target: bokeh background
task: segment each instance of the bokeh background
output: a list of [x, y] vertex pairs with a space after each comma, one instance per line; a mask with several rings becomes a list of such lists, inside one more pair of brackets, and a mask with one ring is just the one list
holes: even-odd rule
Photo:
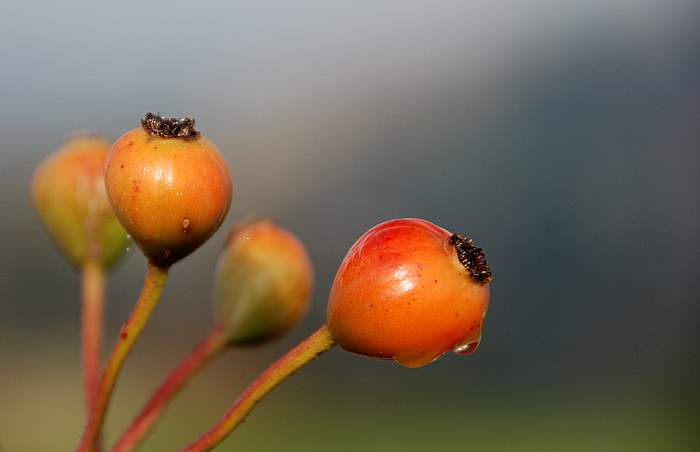
[[[146, 111], [195, 116], [200, 129], [221, 146], [234, 176], [235, 201], [223, 229], [200, 250], [176, 266], [154, 319], [126, 366], [107, 422], [107, 441], [113, 441], [161, 378], [209, 328], [212, 271], [227, 228], [250, 214], [272, 217], [304, 238], [318, 271], [314, 305], [306, 319], [288, 338], [260, 348], [229, 352], [197, 378], [172, 406], [143, 451], [175, 451], [216, 421], [250, 378], [324, 321], [325, 301], [333, 274], [349, 245], [369, 226], [391, 217], [418, 216], [471, 235], [485, 248], [495, 273], [490, 310], [480, 351], [467, 358], [452, 355], [414, 371], [334, 350], [301, 371], [268, 397], [220, 450], [248, 451], [699, 451], [700, 305], [700, 4], [693, 0], [465, 1], [308, 1], [218, 2], [124, 1], [0, 2], [0, 199], [2, 221], [0, 271], [0, 446], [5, 452], [73, 450], [83, 425], [79, 345], [79, 279], [48, 240], [31, 207], [28, 186], [35, 166], [73, 132], [98, 131], [112, 138], [135, 126]], [[133, 304], [146, 267], [141, 253], [133, 248], [109, 277], [108, 347]]]

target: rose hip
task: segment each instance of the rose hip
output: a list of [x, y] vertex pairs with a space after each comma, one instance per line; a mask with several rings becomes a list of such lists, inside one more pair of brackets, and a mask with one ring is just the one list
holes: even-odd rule
[[44, 225], [58, 246], [74, 266], [81, 267], [88, 261], [96, 262], [103, 266], [108, 266], [124, 254], [128, 241], [127, 234], [115, 216], [106, 194], [103, 175], [104, 165], [110, 145], [104, 138], [94, 135], [82, 135], [68, 140], [59, 150], [43, 161], [35, 173], [32, 182], [32, 196], [35, 207]]
[[209, 238], [218, 228], [223, 221], [231, 203], [232, 185], [227, 165], [215, 144], [194, 129], [194, 121], [188, 118], [178, 119], [162, 117], [148, 113], [142, 120], [142, 127], [129, 131], [116, 141], [112, 147], [107, 161], [105, 177], [108, 196], [119, 219], [150, 261], [158, 266], [167, 267], [191, 253]]
[[482, 251], [469, 239], [459, 234], [454, 234], [425, 220], [408, 218], [388, 221], [375, 226], [362, 235], [350, 249], [338, 270], [331, 291], [327, 313], [327, 323], [333, 339], [345, 349], [360, 354], [379, 358], [394, 359], [408, 367], [419, 367], [427, 364], [450, 350], [465, 354], [474, 351], [480, 340], [483, 323], [488, 307], [491, 273]]
[[291, 329], [302, 317], [309, 305], [313, 282], [313, 268], [306, 249], [301, 241], [289, 231], [268, 220], [256, 220], [239, 226], [233, 230], [218, 263], [215, 284], [215, 322], [227, 331], [228, 342], [235, 345], [252, 344], [276, 338]]

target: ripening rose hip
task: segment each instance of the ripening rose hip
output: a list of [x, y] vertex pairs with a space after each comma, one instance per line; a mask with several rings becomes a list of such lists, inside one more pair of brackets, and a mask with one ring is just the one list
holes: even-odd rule
[[81, 266], [88, 261], [93, 261], [103, 266], [108, 266], [124, 253], [128, 242], [127, 234], [115, 216], [106, 194], [103, 175], [104, 165], [109, 149], [109, 144], [104, 138], [93, 135], [83, 135], [69, 140], [55, 153], [42, 162], [34, 174], [32, 182], [32, 196], [34, 205], [43, 223], [58, 246], [75, 266]]
[[194, 129], [194, 121], [188, 118], [179, 119], [162, 117], [149, 113], [142, 120], [142, 127], [131, 130], [118, 139], [112, 147], [107, 161], [105, 177], [107, 192], [118, 218], [151, 262], [165, 268], [191, 253], [209, 238], [218, 228], [223, 221], [230, 205], [232, 193], [232, 183], [226, 163], [215, 144]]
[[313, 283], [313, 268], [304, 244], [292, 233], [268, 220], [256, 220], [237, 227], [232, 232], [218, 262], [215, 283], [215, 319], [217, 324], [225, 329], [228, 343], [234, 345], [254, 344], [276, 338], [291, 329], [301, 318], [309, 306]]
[[352, 352], [378, 358], [394, 359], [408, 367], [419, 367], [427, 364], [450, 350], [465, 354], [473, 352], [479, 344], [483, 323], [488, 307], [491, 273], [481, 249], [475, 246], [472, 240], [421, 219], [396, 219], [376, 225], [360, 237], [350, 249], [339, 268], [332, 286], [327, 313], [327, 323], [333, 339], [344, 348]]

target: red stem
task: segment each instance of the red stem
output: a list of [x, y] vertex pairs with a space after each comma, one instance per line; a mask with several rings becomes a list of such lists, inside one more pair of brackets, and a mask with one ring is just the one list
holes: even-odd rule
[[247, 415], [262, 398], [293, 373], [335, 345], [328, 329], [325, 325], [299, 344], [270, 366], [254, 381], [248, 387], [222, 418], [207, 432], [184, 449], [183, 452], [202, 452], [211, 450], [228, 436], [237, 426], [241, 424]]
[[163, 268], [149, 262], [148, 270], [140, 296], [129, 317], [123, 325], [118, 339], [107, 361], [101, 376], [100, 382], [88, 422], [77, 450], [81, 452], [94, 452], [97, 448], [106, 413], [119, 375], [125, 360], [143, 330], [159, 300], [168, 275], [168, 268]]
[[82, 350], [84, 385], [85, 394], [86, 414], [88, 418], [95, 399], [98, 387], [101, 367], [101, 351], [103, 326], [104, 283], [105, 285], [104, 271], [98, 262], [88, 261], [83, 266], [81, 275], [82, 301]]
[[173, 398], [193, 376], [207, 364], [214, 357], [226, 347], [226, 332], [224, 328], [217, 327], [195, 347], [192, 351], [169, 375], [155, 392], [113, 448], [111, 452], [122, 452], [134, 450], [152, 427], [156, 423], [167, 406]]

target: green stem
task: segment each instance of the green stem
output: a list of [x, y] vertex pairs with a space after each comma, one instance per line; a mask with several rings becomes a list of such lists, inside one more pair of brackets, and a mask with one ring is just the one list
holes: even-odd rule
[[146, 324], [159, 300], [168, 275], [168, 268], [159, 267], [149, 262], [148, 270], [140, 296], [129, 317], [122, 327], [119, 338], [109, 358], [102, 374], [100, 384], [88, 423], [78, 448], [78, 452], [94, 452], [96, 448], [110, 400], [119, 374], [125, 360]]
[[289, 376], [324, 352], [332, 348], [335, 344], [325, 324], [314, 333], [270, 366], [254, 381], [248, 387], [240, 397], [223, 417], [207, 432], [184, 449], [183, 452], [198, 452], [209, 451], [221, 442], [240, 424], [259, 401]]

